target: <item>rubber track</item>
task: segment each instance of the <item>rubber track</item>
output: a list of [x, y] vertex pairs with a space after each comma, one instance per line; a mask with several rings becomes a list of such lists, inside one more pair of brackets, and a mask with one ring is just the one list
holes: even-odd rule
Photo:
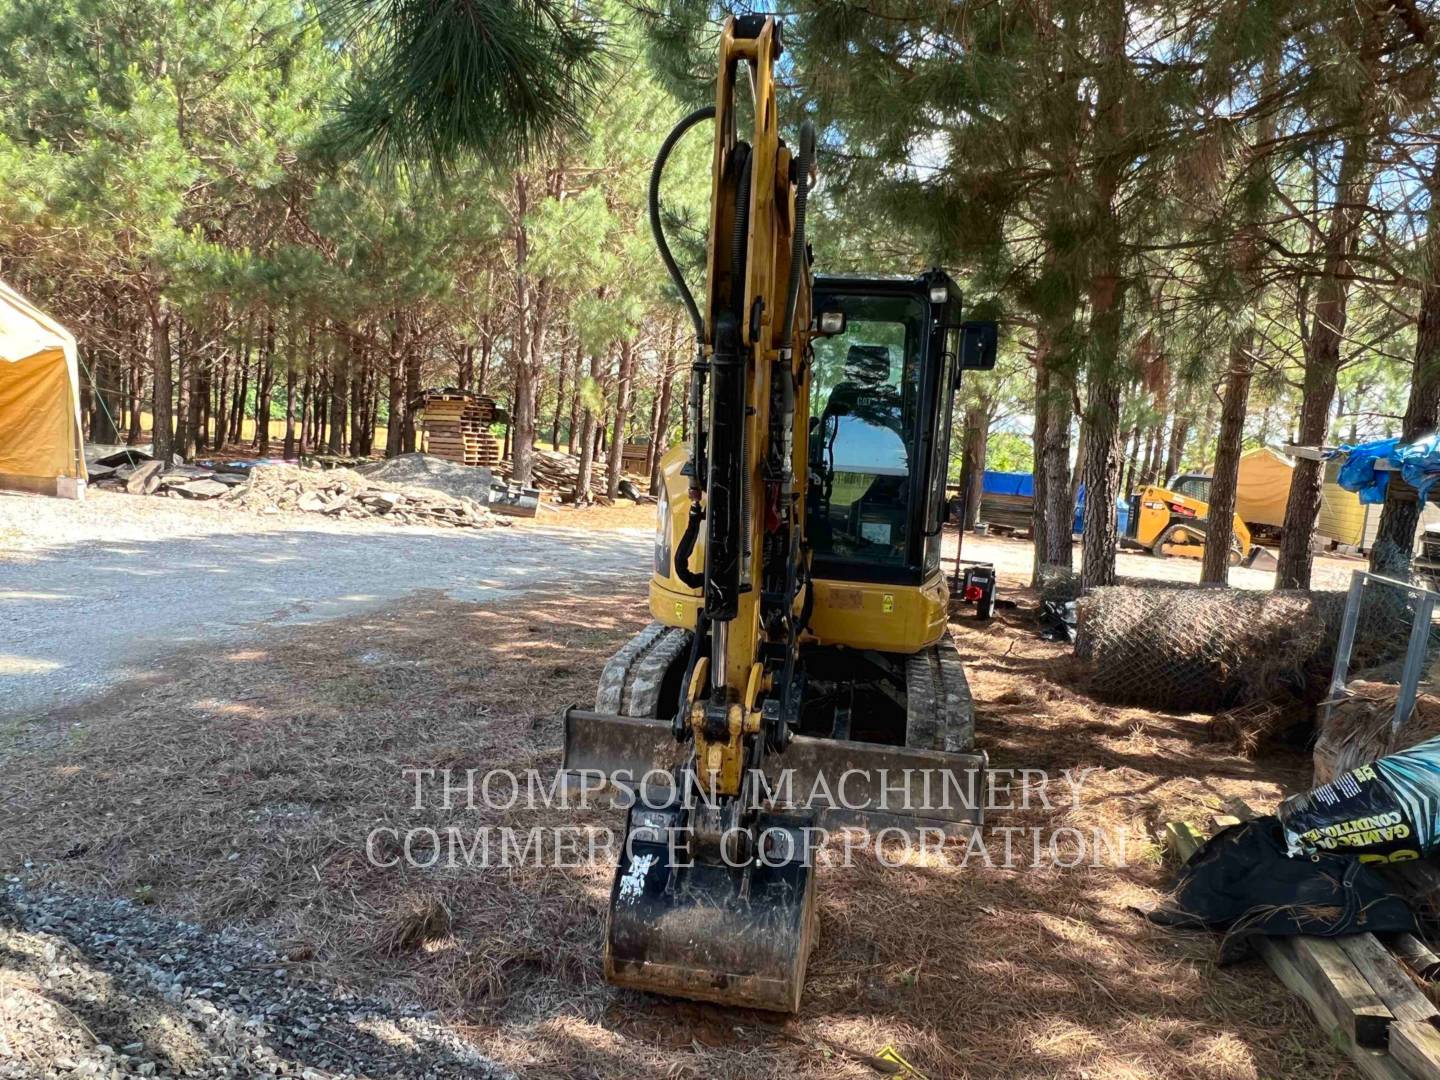
[[[595, 711], [639, 717], [656, 717], [661, 706], [659, 695], [668, 669], [689, 650], [691, 635], [689, 631], [652, 622], [622, 646], [604, 667], [597, 692]], [[667, 710], [674, 703], [666, 703]]]
[[974, 715], [973, 704], [962, 662], [948, 632], [938, 643], [908, 658], [906, 668], [907, 720], [906, 746], [955, 752], [969, 752], [974, 746]]

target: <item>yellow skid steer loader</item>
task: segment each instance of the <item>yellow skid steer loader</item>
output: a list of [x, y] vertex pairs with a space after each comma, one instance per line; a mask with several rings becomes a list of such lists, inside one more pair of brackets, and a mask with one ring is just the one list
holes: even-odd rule
[[[1190, 473], [1174, 476], [1166, 486], [1146, 485], [1130, 497], [1127, 529], [1121, 540], [1122, 546], [1142, 549], [1157, 557], [1172, 556], [1202, 559], [1209, 530], [1208, 499], [1211, 478], [1202, 474]], [[1265, 552], [1263, 548], [1253, 545], [1250, 531], [1237, 513], [1233, 518], [1228, 564], [1250, 566]]]

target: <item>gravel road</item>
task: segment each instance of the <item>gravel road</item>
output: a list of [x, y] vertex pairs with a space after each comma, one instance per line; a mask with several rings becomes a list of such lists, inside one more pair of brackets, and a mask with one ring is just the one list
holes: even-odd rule
[[180, 648], [240, 641], [261, 627], [346, 616], [428, 589], [464, 601], [494, 601], [540, 587], [601, 592], [613, 583], [637, 582], [647, 571], [652, 542], [648, 532], [634, 529], [595, 531], [527, 525], [476, 531], [399, 527], [382, 522], [338, 522], [312, 514], [255, 515], [211, 504], [93, 492], [84, 504], [26, 496], [0, 496], [0, 719], [32, 717], [79, 700], [151, 668], [155, 661]]
[[209, 1078], [296, 1078], [409, 1077], [439, 1080], [499, 1080], [510, 1075], [420, 1010], [358, 998], [332, 986], [298, 977], [286, 959], [235, 930], [214, 935], [187, 923], [154, 915], [130, 902], [26, 891], [13, 877], [0, 894], [0, 1080], [37, 1080], [54, 1077], [202, 1076]]

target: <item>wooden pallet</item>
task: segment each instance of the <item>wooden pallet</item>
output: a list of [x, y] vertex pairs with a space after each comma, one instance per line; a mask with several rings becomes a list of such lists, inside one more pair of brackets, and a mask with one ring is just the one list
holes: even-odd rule
[[[1440, 1013], [1427, 995], [1428, 979], [1440, 970], [1440, 960], [1413, 935], [1397, 935], [1387, 943], [1369, 933], [1330, 938], [1304, 936], [1256, 938], [1255, 949], [1290, 991], [1304, 1000], [1317, 1022], [1348, 1055], [1361, 1075], [1377, 1080], [1440, 1080]], [[1183, 863], [1205, 843], [1200, 831], [1188, 822], [1170, 822], [1165, 829], [1165, 843]], [[1213, 819], [1215, 830], [1256, 816], [1244, 802], [1232, 800], [1229, 815]]]
[[427, 396], [421, 420], [426, 452], [450, 461], [469, 466], [493, 467], [499, 463], [502, 443], [488, 432], [495, 415], [495, 403], [492, 398], [460, 392], [437, 392]]

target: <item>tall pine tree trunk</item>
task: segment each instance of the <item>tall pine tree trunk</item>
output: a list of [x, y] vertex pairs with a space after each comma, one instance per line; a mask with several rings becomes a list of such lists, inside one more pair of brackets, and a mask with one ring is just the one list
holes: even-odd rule
[[[1410, 442], [1440, 427], [1440, 159], [1434, 163], [1429, 186], [1430, 199], [1417, 321], [1417, 334], [1411, 389], [1401, 433], [1402, 442]], [[1392, 480], [1388, 487], [1369, 566], [1373, 572], [1408, 581], [1421, 508], [1414, 497], [1400, 498], [1399, 486]]]
[[297, 372], [293, 356], [286, 365], [285, 382], [285, 424], [282, 457], [287, 460], [294, 459], [296, 448], [296, 415], [295, 411], [296, 399]]
[[493, 344], [488, 328], [489, 321], [487, 316], [484, 335], [482, 336], [480, 348], [481, 357], [475, 384], [475, 393], [485, 395], [488, 380]]
[[612, 499], [618, 497], [625, 442], [625, 436], [629, 415], [634, 362], [634, 343], [627, 339], [621, 342], [616, 397], [616, 405], [607, 465], [607, 496]]
[[584, 353], [583, 347], [578, 344], [573, 362], [575, 374], [570, 395], [569, 412], [569, 429], [567, 441], [567, 451], [571, 456], [576, 455], [579, 447], [581, 407], [582, 403], [581, 392], [583, 380], [581, 376], [581, 363]]
[[651, 494], [659, 495], [661, 479], [661, 460], [668, 449], [668, 442], [676, 365], [671, 361], [671, 357], [667, 355], [662, 366], [661, 381], [658, 393], [657, 415], [650, 455], [649, 473]]
[[417, 448], [417, 407], [421, 394], [422, 373], [421, 369], [422, 355], [414, 334], [408, 337], [404, 366], [405, 375], [404, 428], [403, 445], [406, 453], [413, 453]]
[[989, 412], [981, 405], [969, 405], [965, 410], [962, 422], [962, 449], [960, 483], [963, 506], [962, 530], [973, 529], [978, 518], [983, 491], [983, 485], [986, 456], [986, 444], [990, 420]]
[[[580, 445], [580, 458], [574, 495], [574, 501], [578, 504], [590, 502], [590, 482], [593, 466], [598, 417], [586, 404], [581, 422]], [[603, 373], [601, 357], [598, 352], [591, 355], [589, 363], [589, 375], [592, 385], [597, 386]]]
[[270, 430], [271, 400], [274, 378], [274, 354], [275, 332], [273, 321], [267, 321], [262, 340], [262, 352], [257, 380], [256, 426], [254, 446], [261, 457], [268, 456], [270, 449]]
[[467, 342], [460, 345], [457, 360], [457, 387], [463, 391], [470, 391], [473, 387], [475, 371], [474, 358], [474, 345]]
[[1072, 314], [1053, 327], [1042, 327], [1037, 347], [1036, 406], [1036, 435], [1032, 529], [1034, 557], [1032, 583], [1038, 583], [1042, 567], [1049, 565], [1071, 568], [1074, 503], [1069, 461], [1071, 424], [1074, 416], [1074, 395], [1073, 378], [1065, 361]]
[[1254, 369], [1253, 332], [1243, 332], [1232, 337], [1229, 352], [1208, 508], [1207, 537], [1202, 558], [1201, 583], [1227, 583], [1238, 482], [1238, 469], [1243, 443], [1243, 435], [1250, 385]]
[[[1305, 369], [1297, 444], [1318, 446], [1326, 441], [1337, 382], [1346, 321], [1351, 259], [1358, 243], [1362, 213], [1369, 185], [1368, 136], [1354, 133], [1344, 142], [1330, 225], [1326, 238], [1324, 271], [1318, 282], [1310, 332], [1305, 349]], [[1275, 588], [1309, 589], [1313, 564], [1312, 541], [1321, 502], [1322, 462], [1299, 458], [1294, 469], [1283, 523]]]
[[528, 209], [528, 184], [523, 174], [517, 171], [514, 181], [515, 204], [514, 213], [515, 295], [516, 299], [515, 326], [512, 339], [515, 388], [512, 400], [509, 430], [512, 479], [519, 484], [530, 484], [535, 428], [535, 372], [531, 367], [533, 354], [534, 308], [537, 302], [528, 267], [528, 231], [524, 222]]
[[[136, 329], [135, 349], [130, 356], [129, 413], [126, 443], [130, 446], [138, 445], [142, 440], [142, 417], [145, 365], [141, 363], [142, 350], [138, 323]], [[145, 345], [146, 353], [153, 346]]]
[[560, 363], [558, 369], [555, 403], [551, 429], [551, 444], [554, 449], [559, 450], [559, 435], [561, 423], [561, 418], [568, 367], [571, 362], [571, 354], [568, 348], [562, 348], [560, 354]]
[[343, 453], [348, 408], [349, 364], [351, 348], [348, 330], [336, 343], [332, 355], [329, 383], [328, 454], [337, 455]]
[[1087, 384], [1086, 419], [1089, 431], [1084, 473], [1086, 489], [1081, 580], [1083, 590], [1114, 583], [1117, 546], [1116, 502], [1120, 486], [1118, 432], [1122, 384], [1120, 355], [1126, 285], [1123, 279], [1123, 245], [1115, 205], [1124, 166], [1124, 94], [1129, 61], [1125, 49], [1127, 14], [1124, 0], [1103, 0], [1097, 20], [1101, 28], [1102, 57], [1097, 75], [1096, 123], [1093, 204], [1093, 269], [1090, 277], [1089, 374]]
[[405, 410], [404, 403], [403, 333], [400, 312], [392, 312], [391, 333], [387, 361], [387, 434], [385, 450], [385, 458], [392, 458], [403, 451]]
[[170, 336], [170, 317], [164, 310], [163, 301], [157, 301], [152, 308], [151, 324], [152, 408], [152, 455], [161, 461], [170, 462], [173, 445], [172, 421], [173, 367]]

